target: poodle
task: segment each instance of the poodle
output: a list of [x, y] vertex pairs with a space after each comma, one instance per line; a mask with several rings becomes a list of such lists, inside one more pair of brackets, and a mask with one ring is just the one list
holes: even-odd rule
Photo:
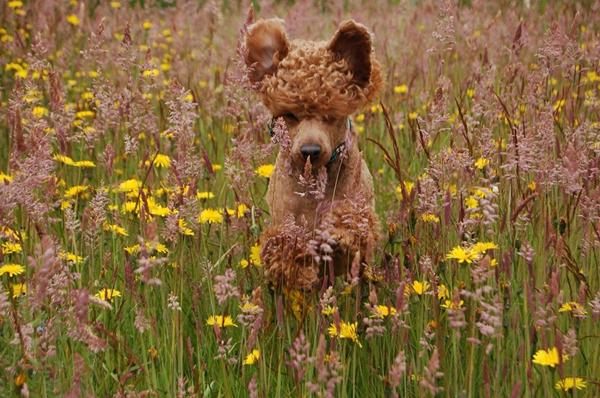
[[371, 262], [379, 235], [379, 223], [374, 210], [373, 179], [358, 147], [350, 116], [373, 100], [382, 89], [383, 79], [380, 65], [375, 58], [371, 36], [366, 27], [352, 20], [343, 21], [329, 42], [319, 41], [288, 40], [282, 19], [262, 19], [251, 25], [247, 30], [245, 60], [250, 81], [273, 116], [270, 129], [274, 141], [280, 144], [274, 172], [270, 179], [266, 197], [271, 219], [270, 224], [261, 235], [261, 258], [268, 279], [275, 285], [290, 289], [310, 290], [316, 287], [321, 279], [333, 283], [335, 275], [346, 274], [358, 279], [362, 265]]

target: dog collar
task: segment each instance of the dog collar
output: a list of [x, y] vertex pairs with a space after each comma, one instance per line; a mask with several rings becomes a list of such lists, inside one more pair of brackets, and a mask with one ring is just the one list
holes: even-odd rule
[[[326, 164], [327, 167], [334, 163], [346, 149], [346, 138], [334, 149], [330, 158]], [[274, 133], [274, 118], [272, 118], [268, 124], [268, 129], [270, 137], [273, 137]], [[349, 116], [347, 119], [347, 128], [351, 133], [353, 127], [351, 118]]]

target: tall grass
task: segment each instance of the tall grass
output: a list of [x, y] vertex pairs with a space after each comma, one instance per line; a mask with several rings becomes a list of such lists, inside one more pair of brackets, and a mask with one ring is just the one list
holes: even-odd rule
[[386, 70], [387, 86], [381, 101], [353, 116], [361, 148], [375, 179], [376, 205], [384, 233], [375, 264], [371, 264], [359, 286], [340, 277], [333, 288], [323, 294], [272, 290], [261, 273], [259, 235], [269, 218], [264, 199], [269, 169], [278, 148], [268, 142], [267, 114], [252, 93], [239, 86], [237, 45], [248, 2], [180, 2], [173, 8], [131, 2], [8, 1], [0, 4], [0, 113], [0, 395], [33, 397], [256, 396], [600, 396], [600, 278], [598, 268], [600, 229], [599, 153], [600, 149], [600, 29], [596, 3], [560, 2], [368, 2], [338, 1], [261, 2], [260, 16], [285, 16], [291, 37], [328, 40], [341, 18], [354, 17], [374, 30], [377, 55]]

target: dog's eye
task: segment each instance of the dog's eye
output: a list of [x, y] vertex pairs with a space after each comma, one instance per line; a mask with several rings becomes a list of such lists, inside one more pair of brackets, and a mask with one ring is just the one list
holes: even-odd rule
[[286, 123], [290, 124], [291, 123], [295, 123], [299, 122], [299, 118], [294, 114], [290, 112], [286, 112], [288, 113], [281, 114], [276, 118], [281, 117], [285, 119]]

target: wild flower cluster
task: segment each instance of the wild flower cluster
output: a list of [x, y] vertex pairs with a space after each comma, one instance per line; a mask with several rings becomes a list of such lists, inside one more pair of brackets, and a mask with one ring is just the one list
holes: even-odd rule
[[[600, 3], [592, 1], [377, 1], [177, 1], [9, 1], [0, 8], [0, 396], [135, 397], [158, 396], [509, 396], [600, 396], [600, 18]], [[373, 175], [378, 222], [360, 194], [332, 204], [323, 198], [328, 176], [297, 169], [302, 195], [319, 198], [334, 209], [314, 230], [291, 218], [280, 228], [269, 230], [266, 187], [275, 170], [275, 154], [292, 150], [285, 122], [275, 119], [272, 139], [269, 134], [269, 115], [252, 92], [241, 60], [244, 33], [255, 15], [283, 17], [292, 38], [327, 40], [341, 19], [353, 17], [373, 30], [375, 48], [388, 82], [381, 100], [351, 116], [357, 141]], [[347, 274], [334, 278], [332, 252], [340, 244], [373, 258], [367, 265], [352, 257]], [[371, 232], [379, 224], [379, 246], [370, 248]]]

